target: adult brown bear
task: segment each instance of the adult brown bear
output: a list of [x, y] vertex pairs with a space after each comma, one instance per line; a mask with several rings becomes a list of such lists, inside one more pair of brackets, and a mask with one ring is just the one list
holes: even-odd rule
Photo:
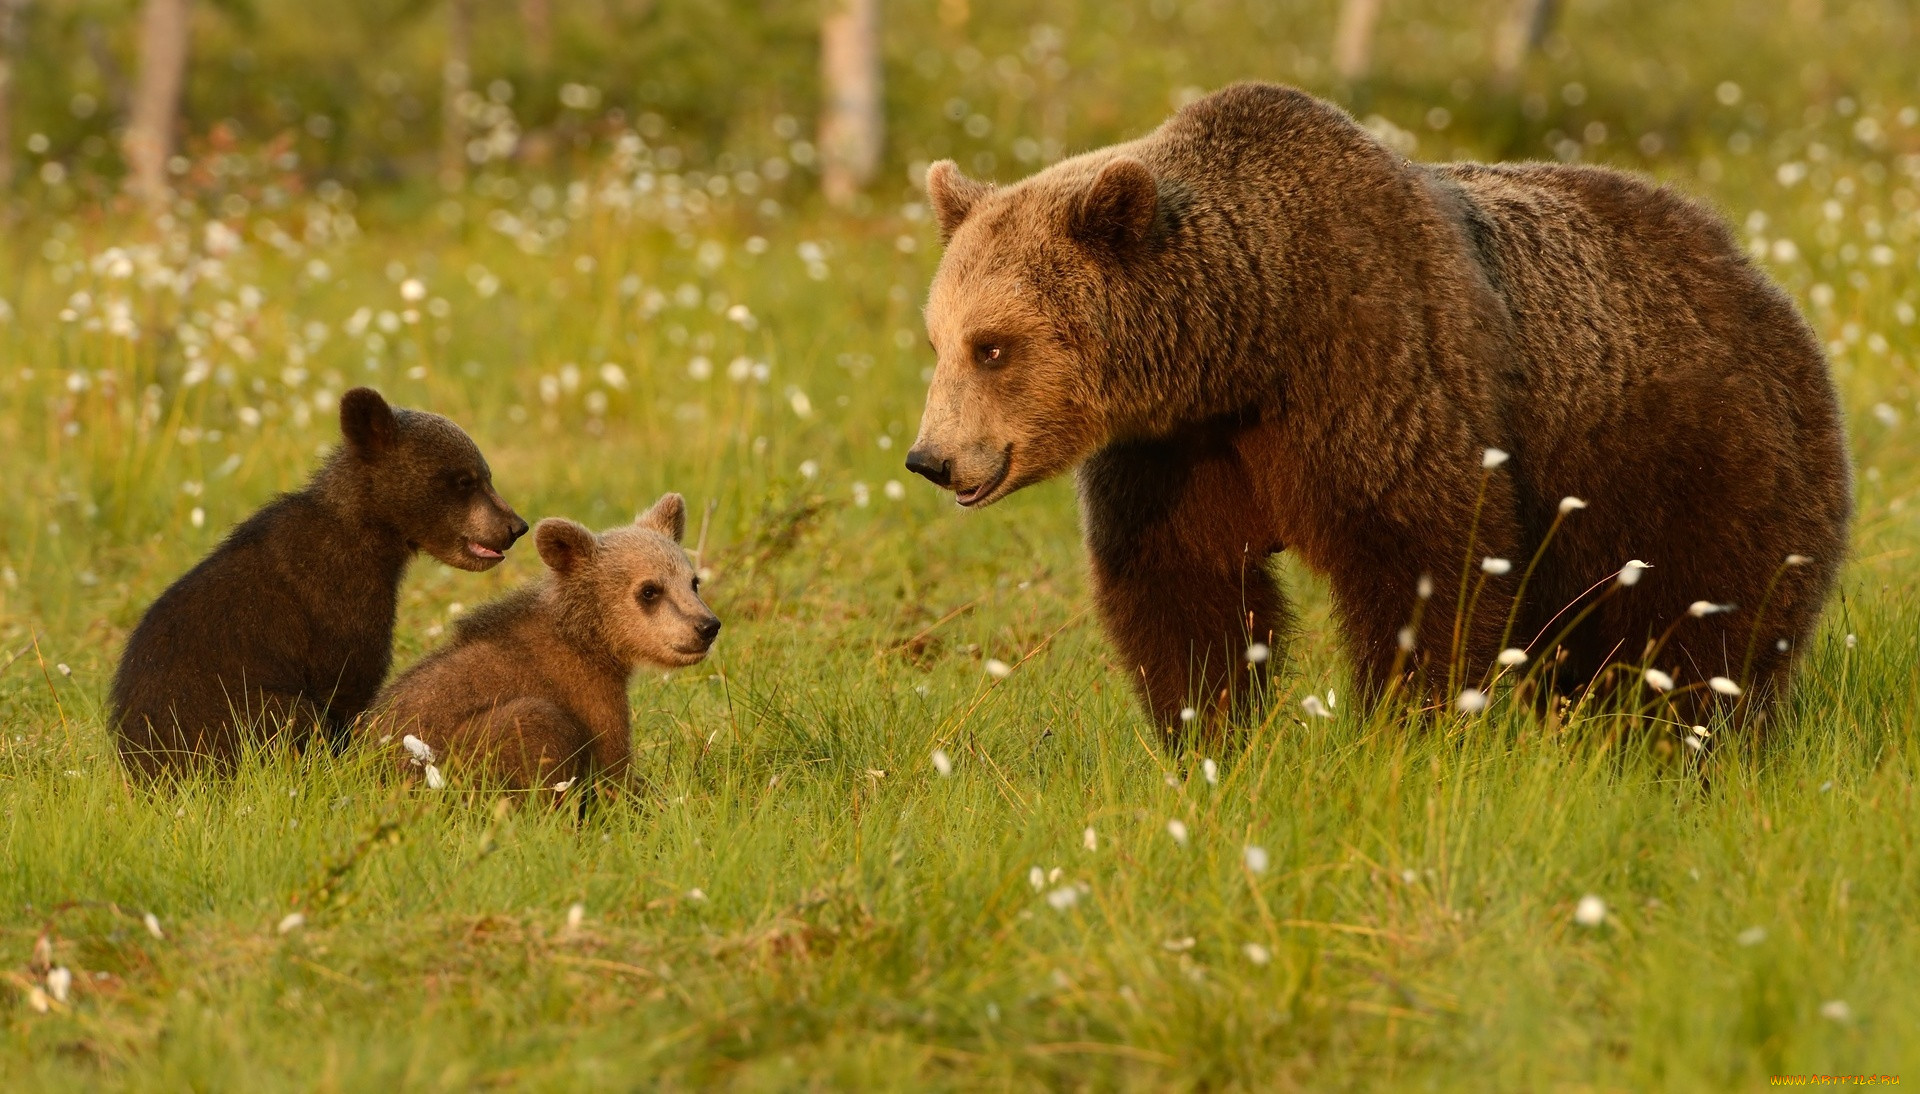
[[1851, 493], [1844, 432], [1827, 366], [1816, 340], [1787, 297], [1744, 257], [1717, 216], [1675, 192], [1609, 169], [1555, 165], [1414, 164], [1383, 146], [1336, 107], [1293, 89], [1247, 83], [1194, 102], [1145, 139], [1085, 154], [1002, 189], [967, 179], [948, 161], [928, 171], [928, 192], [946, 243], [926, 313], [938, 364], [909, 468], [978, 507], [1078, 464], [1083, 523], [1103, 623], [1151, 710], [1165, 727], [1186, 704], [1217, 709], [1240, 684], [1248, 645], [1283, 635], [1289, 617], [1267, 557], [1288, 548], [1329, 579], [1347, 654], [1370, 695], [1411, 671], [1433, 699], [1484, 677], [1506, 644], [1553, 657], [1556, 684], [1576, 687], [1616, 660], [1657, 668], [1690, 697], [1775, 694], [1831, 588], [1845, 552]]

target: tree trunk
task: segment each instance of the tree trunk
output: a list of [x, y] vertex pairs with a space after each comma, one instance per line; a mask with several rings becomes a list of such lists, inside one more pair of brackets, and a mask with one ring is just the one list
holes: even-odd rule
[[469, 91], [472, 11], [471, 0], [448, 0], [448, 41], [442, 76], [442, 106], [443, 128], [439, 172], [441, 185], [448, 190], [458, 189], [465, 179], [467, 131], [464, 99]]
[[14, 60], [19, 32], [18, 13], [27, 0], [0, 0], [0, 191], [4, 191], [13, 181], [15, 171], [12, 120], [14, 72]]
[[520, 0], [519, 6], [529, 54], [535, 67], [543, 71], [551, 66], [553, 34], [552, 28], [553, 0]]
[[1498, 27], [1494, 49], [1495, 76], [1500, 84], [1510, 86], [1515, 82], [1527, 55], [1542, 46], [1552, 29], [1559, 5], [1555, 0], [1514, 0], [1507, 17]]
[[139, 72], [124, 141], [124, 152], [130, 172], [129, 185], [135, 195], [150, 205], [163, 204], [168, 196], [167, 165], [173, 151], [188, 60], [190, 37], [191, 0], [144, 0], [139, 35]]
[[1334, 71], [1342, 80], [1351, 81], [1365, 77], [1370, 69], [1373, 40], [1383, 0], [1344, 0], [1337, 26], [1333, 52]]
[[828, 0], [821, 33], [822, 51], [823, 106], [819, 129], [823, 192], [830, 203], [840, 208], [851, 205], [862, 188], [872, 180], [878, 166], [882, 140], [881, 67], [879, 51], [879, 23], [878, 0]]

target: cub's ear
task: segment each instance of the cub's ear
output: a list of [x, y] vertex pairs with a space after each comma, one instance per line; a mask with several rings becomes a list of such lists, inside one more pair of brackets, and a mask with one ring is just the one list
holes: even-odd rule
[[591, 562], [598, 553], [599, 541], [593, 532], [577, 522], [563, 518], [545, 518], [535, 528], [535, 538], [537, 549], [544, 563], [557, 574], [570, 575]]
[[686, 507], [682, 495], [671, 492], [664, 495], [647, 511], [639, 516], [634, 523], [649, 527], [668, 536], [678, 543], [683, 539], [686, 525]]
[[1145, 241], [1152, 230], [1159, 206], [1158, 186], [1154, 177], [1144, 164], [1130, 157], [1120, 157], [1109, 162], [1099, 172], [1072, 215], [1072, 234], [1083, 242], [1123, 250]]
[[940, 160], [927, 169], [926, 188], [943, 243], [948, 242], [979, 201], [992, 190], [990, 185], [967, 178], [952, 160]]
[[341, 431], [348, 444], [362, 456], [378, 455], [390, 449], [398, 440], [398, 423], [392, 408], [376, 390], [356, 386], [341, 397], [340, 412]]

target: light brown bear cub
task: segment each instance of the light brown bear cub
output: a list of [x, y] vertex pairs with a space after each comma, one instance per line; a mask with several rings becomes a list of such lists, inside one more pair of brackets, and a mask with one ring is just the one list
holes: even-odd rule
[[627, 686], [632, 671], [641, 664], [680, 668], [703, 660], [722, 626], [698, 594], [699, 579], [680, 543], [685, 531], [685, 503], [678, 493], [668, 493], [631, 524], [596, 534], [571, 519], [544, 519], [535, 528], [535, 543], [550, 573], [475, 610], [458, 621], [452, 639], [395, 679], [378, 702], [380, 730], [406, 736], [412, 763], [444, 764], [502, 785], [530, 789], [592, 776], [617, 783], [626, 777], [632, 750]]

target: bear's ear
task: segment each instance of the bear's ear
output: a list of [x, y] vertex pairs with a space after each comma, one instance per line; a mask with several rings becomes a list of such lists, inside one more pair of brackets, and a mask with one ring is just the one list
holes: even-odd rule
[[577, 522], [563, 518], [545, 518], [535, 528], [536, 545], [543, 562], [558, 575], [570, 575], [591, 562], [598, 553], [599, 541], [593, 532]]
[[1123, 250], [1145, 241], [1153, 227], [1159, 205], [1158, 184], [1146, 165], [1130, 157], [1120, 157], [1109, 162], [1099, 172], [1073, 213], [1072, 234], [1083, 242]]
[[635, 523], [651, 528], [679, 542], [683, 539], [686, 525], [686, 509], [682, 495], [670, 492], [664, 495], [647, 511], [636, 518]]
[[941, 160], [928, 167], [926, 178], [926, 188], [943, 243], [948, 242], [978, 202], [991, 191], [990, 185], [967, 178], [952, 160]]
[[350, 446], [362, 456], [374, 456], [389, 450], [398, 439], [398, 423], [392, 408], [376, 390], [356, 386], [341, 397], [340, 420], [342, 434]]

